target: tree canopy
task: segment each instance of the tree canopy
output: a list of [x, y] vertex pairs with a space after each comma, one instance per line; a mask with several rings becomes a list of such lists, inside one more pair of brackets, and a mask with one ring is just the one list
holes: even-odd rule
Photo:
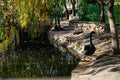
[[[104, 3], [100, 6], [106, 6], [106, 8], [102, 7], [101, 11], [103, 11], [106, 9], [107, 14], [108, 12], [108, 20], [110, 23], [110, 27], [113, 34], [114, 32], [114, 36], [113, 37], [117, 35], [115, 32], [116, 29], [112, 30], [115, 25], [111, 25], [113, 24], [115, 24], [114, 17], [115, 16], [112, 16], [113, 20], [112, 24], [111, 24], [111, 20], [109, 15], [111, 14], [113, 15], [114, 3], [115, 2], [119, 3], [119, 0], [111, 1], [113, 0], [1, 0], [0, 3], [0, 35], [1, 39], [5, 39], [5, 32], [4, 28], [8, 27], [7, 28], [9, 33], [11, 27], [15, 27], [16, 29], [23, 30], [27, 31], [31, 37], [40, 36], [45, 33], [46, 35], [51, 27], [49, 26], [53, 26], [54, 23], [56, 27], [57, 25], [58, 27], [56, 28], [60, 29], [60, 21], [62, 18], [62, 17], [64, 10], [67, 10], [67, 15], [68, 13], [68, 11], [66, 5], [71, 4], [72, 6], [72, 12], [73, 16], [76, 16], [76, 10], [78, 14], [81, 21], [90, 21], [88, 20], [94, 21], [98, 21], [100, 11], [100, 7], [99, 9], [98, 4], [100, 2]], [[103, 23], [105, 20], [103, 18]], [[95, 5], [97, 5], [97, 9], [96, 7]], [[106, 12], [102, 12], [102, 14]], [[102, 17], [104, 18], [106, 16]]]

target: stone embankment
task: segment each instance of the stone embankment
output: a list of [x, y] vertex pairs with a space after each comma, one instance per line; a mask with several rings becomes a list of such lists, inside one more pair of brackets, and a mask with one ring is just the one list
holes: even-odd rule
[[[93, 44], [94, 44], [96, 48], [95, 55], [98, 56], [99, 56], [106, 53], [111, 52], [111, 46], [110, 46], [111, 44], [110, 35], [111, 37], [110, 33], [106, 33], [106, 29], [104, 28], [106, 24], [94, 23], [88, 24], [88, 23], [86, 24], [82, 22], [82, 24], [76, 24], [79, 25], [85, 25], [80, 27], [84, 27], [80, 29], [78, 28], [81, 26], [73, 27], [64, 27], [64, 30], [60, 31], [50, 31], [49, 37], [51, 42], [62, 51], [64, 52], [68, 51], [72, 53], [71, 54], [75, 55], [76, 57], [81, 58], [81, 57], [83, 50], [84, 46], [89, 44], [90, 43], [89, 38], [89, 36], [90, 32], [94, 30], [95, 32], [96, 30], [96, 34], [97, 35], [93, 36]], [[90, 28], [90, 24], [91, 26], [92, 28]], [[92, 25], [93, 25], [95, 26], [92, 27]], [[64, 25], [66, 25], [65, 23]], [[108, 30], [107, 32], [109, 32]]]
[[[62, 51], [65, 52], [69, 51], [71, 54], [82, 60], [78, 65], [75, 70], [73, 70], [71, 78], [71, 80], [120, 80], [120, 56], [114, 57], [112, 57], [111, 49], [111, 34], [109, 33], [109, 29], [107, 24], [102, 23], [98, 23], [82, 22], [78, 22], [70, 26], [72, 24], [68, 24], [68, 21], [65, 25], [64, 21], [62, 24], [64, 24], [63, 27], [64, 25], [66, 26], [62, 28], [65, 30], [59, 31], [50, 31], [49, 36], [49, 38], [51, 42], [52, 43]], [[93, 44], [95, 45], [96, 49], [96, 50], [93, 56], [89, 57], [87, 57], [83, 59], [82, 58], [83, 49], [85, 45], [89, 44], [89, 33], [92, 31], [96, 31], [97, 34], [93, 36]], [[109, 57], [102, 58], [104, 54], [106, 56], [111, 56]], [[85, 62], [88, 61], [90, 62]]]

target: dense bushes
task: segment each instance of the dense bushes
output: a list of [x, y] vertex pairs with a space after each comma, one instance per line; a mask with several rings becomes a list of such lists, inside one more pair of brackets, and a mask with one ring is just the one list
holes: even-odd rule
[[[81, 21], [91, 21], [98, 22], [99, 21], [100, 9], [99, 5], [97, 4], [92, 5], [94, 4], [86, 4], [88, 5], [84, 7], [79, 5], [78, 8], [78, 15]], [[114, 11], [115, 19], [116, 23], [120, 23], [120, 14], [119, 16], [120, 10], [120, 5], [115, 5], [114, 7]], [[107, 12], [105, 7], [104, 11], [105, 9], [105, 18], [106, 22], [108, 22], [107, 17]]]

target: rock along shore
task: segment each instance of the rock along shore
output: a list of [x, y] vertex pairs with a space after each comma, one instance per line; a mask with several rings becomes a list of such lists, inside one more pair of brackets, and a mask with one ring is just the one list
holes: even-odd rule
[[[91, 26], [87, 26], [88, 22], [87, 24], [84, 24], [83, 21], [81, 25], [81, 23], [79, 23], [73, 26], [69, 27], [67, 26], [63, 28], [65, 30], [57, 31], [50, 31], [49, 34], [49, 38], [52, 44], [53, 44], [63, 52], [67, 52], [68, 51], [77, 58], [81, 59], [81, 60], [76, 68], [72, 71], [71, 80], [120, 80], [120, 55], [114, 56], [112, 56], [111, 49], [111, 35], [108, 30], [107, 32], [106, 29], [107, 28], [103, 28], [107, 25], [106, 24], [101, 26], [97, 24], [91, 23], [88, 24], [97, 25], [91, 28], [89, 27]], [[96, 49], [95, 54], [91, 57], [86, 57], [86, 58], [82, 60], [81, 56], [82, 56], [83, 49], [84, 45], [90, 44], [89, 43], [89, 33], [93, 30], [97, 32], [97, 33], [93, 38], [93, 44], [95, 45]], [[86, 26], [83, 27], [83, 24], [86, 25]], [[81, 26], [82, 25], [82, 28], [80, 28]], [[64, 25], [66, 25], [65, 22]], [[78, 26], [79, 24], [80, 26]]]

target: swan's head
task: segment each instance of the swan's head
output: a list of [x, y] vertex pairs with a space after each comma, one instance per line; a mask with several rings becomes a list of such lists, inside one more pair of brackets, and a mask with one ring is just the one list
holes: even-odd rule
[[90, 36], [91, 38], [93, 34], [93, 37], [96, 33], [97, 32], [94, 31], [90, 32]]
[[92, 31], [91, 34], [96, 34], [96, 32], [94, 31]]

